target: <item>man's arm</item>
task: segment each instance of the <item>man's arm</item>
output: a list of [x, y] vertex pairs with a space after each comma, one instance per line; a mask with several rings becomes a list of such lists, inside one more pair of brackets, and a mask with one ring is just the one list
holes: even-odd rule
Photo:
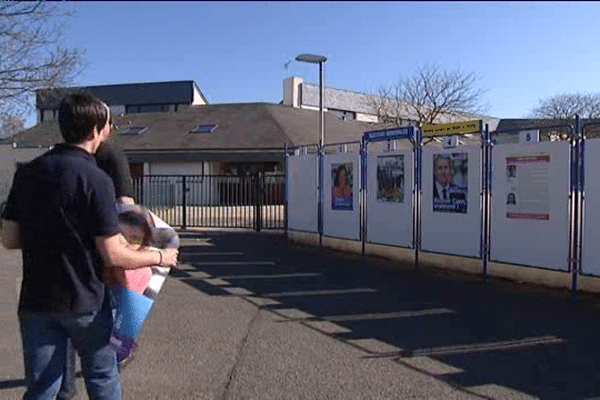
[[7, 249], [21, 249], [20, 236], [20, 231], [18, 223], [14, 221], [10, 220], [2, 219], [1, 232], [2, 245]]
[[126, 269], [136, 269], [155, 265], [173, 267], [177, 266], [178, 249], [162, 249], [157, 251], [151, 250], [134, 250], [129, 244], [122, 234], [117, 234], [109, 237], [96, 236], [96, 246], [106, 265], [110, 267], [120, 267]]

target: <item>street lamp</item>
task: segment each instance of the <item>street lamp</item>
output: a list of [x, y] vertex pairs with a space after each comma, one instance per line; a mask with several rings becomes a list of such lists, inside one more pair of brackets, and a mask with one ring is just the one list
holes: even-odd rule
[[322, 248], [323, 226], [323, 178], [324, 174], [323, 169], [323, 164], [324, 128], [323, 89], [323, 63], [327, 60], [326, 56], [309, 54], [301, 54], [296, 57], [296, 61], [319, 64], [319, 133], [320, 133], [318, 150], [319, 154], [318, 175], [318, 220], [319, 242], [319, 248]]
[[321, 55], [307, 54], [301, 54], [296, 57], [296, 61], [317, 64], [319, 64], [319, 129], [320, 137], [319, 142], [321, 148], [324, 144], [324, 122], [323, 91], [323, 65], [327, 58], [327, 57]]

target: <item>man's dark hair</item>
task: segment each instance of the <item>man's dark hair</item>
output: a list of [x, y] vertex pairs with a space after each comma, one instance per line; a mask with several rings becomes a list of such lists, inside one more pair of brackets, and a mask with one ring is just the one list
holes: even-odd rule
[[109, 115], [106, 105], [98, 99], [88, 93], [83, 92], [79, 92], [68, 95], [62, 99], [59, 108], [59, 124], [62, 136], [66, 143], [74, 144], [78, 144], [87, 139], [95, 127], [99, 132], [108, 122]]
[[453, 168], [453, 164], [452, 160], [450, 156], [441, 154], [438, 154], [434, 156], [434, 167], [438, 165], [436, 164], [440, 161], [447, 161], [451, 169]]

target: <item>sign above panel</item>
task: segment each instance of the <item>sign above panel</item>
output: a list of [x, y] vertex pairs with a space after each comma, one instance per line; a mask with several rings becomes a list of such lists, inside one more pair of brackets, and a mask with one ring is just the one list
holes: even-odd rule
[[521, 143], [538, 143], [540, 140], [540, 133], [539, 129], [533, 129], [531, 130], [524, 130], [519, 132], [520, 142]]
[[368, 142], [389, 140], [404, 139], [409, 139], [414, 137], [414, 127], [410, 126], [406, 127], [401, 127], [382, 130], [368, 131], [363, 134], [363, 139]]
[[446, 124], [440, 124], [424, 125], [423, 130], [423, 136], [438, 136], [451, 135], [471, 133], [476, 133], [481, 132], [482, 120], [474, 120], [470, 121], [467, 121], [450, 123]]

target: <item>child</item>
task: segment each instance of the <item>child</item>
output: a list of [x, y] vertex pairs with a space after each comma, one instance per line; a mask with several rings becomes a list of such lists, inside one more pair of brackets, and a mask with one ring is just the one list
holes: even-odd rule
[[[129, 270], [122, 268], [106, 268], [105, 273], [105, 279], [114, 301], [114, 307], [115, 326], [111, 340], [119, 355], [123, 360], [123, 364], [131, 359], [137, 347], [136, 340], [144, 320], [159, 292], [171, 268], [156, 266]], [[131, 245], [138, 249], [151, 249], [178, 248], [180, 243], [176, 231], [159, 218], [141, 206], [135, 205], [117, 204], [118, 210], [119, 227], [123, 235]]]

